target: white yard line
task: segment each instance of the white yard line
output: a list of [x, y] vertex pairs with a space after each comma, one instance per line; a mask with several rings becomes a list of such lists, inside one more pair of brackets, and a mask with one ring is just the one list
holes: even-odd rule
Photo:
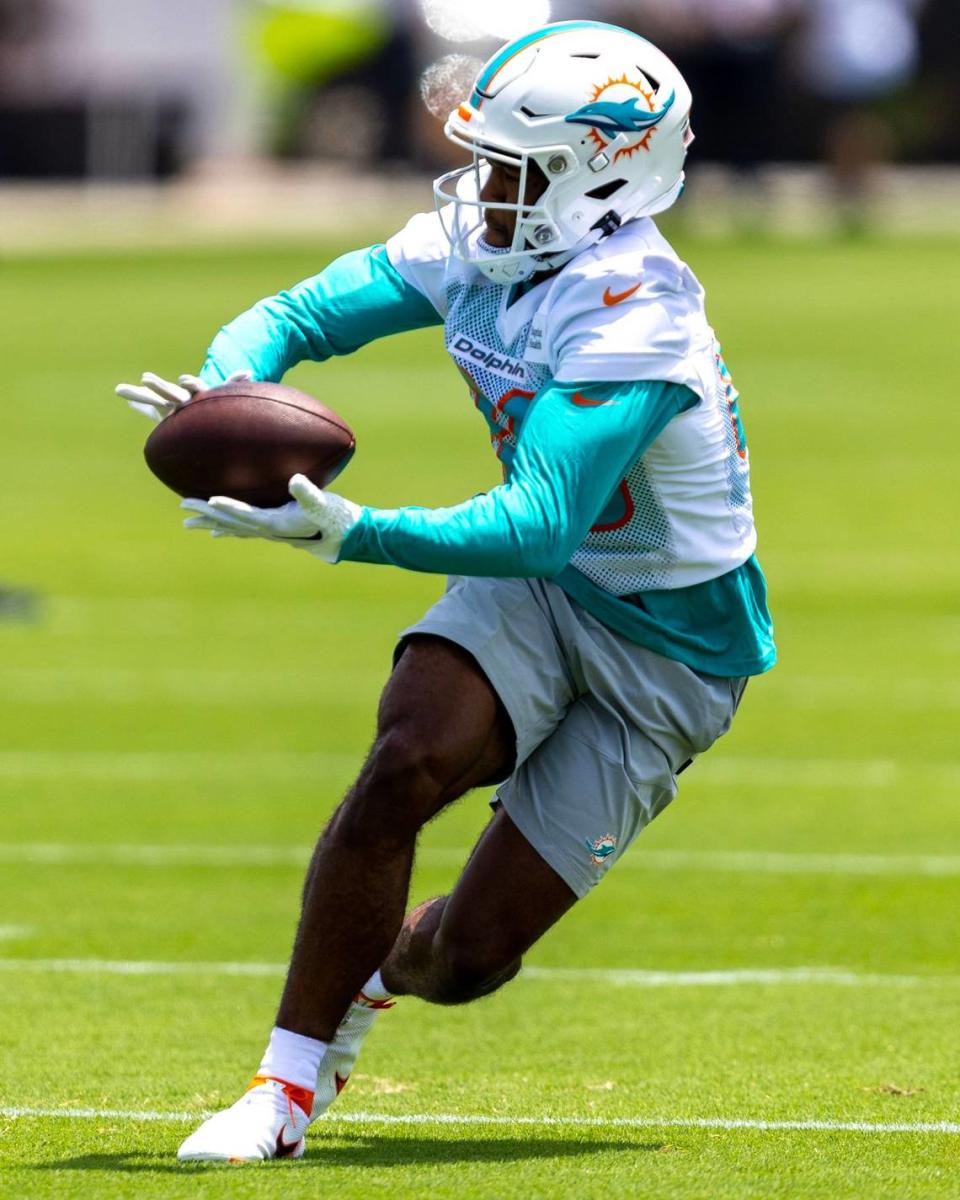
[[[740, 873], [819, 875], [960, 877], [960, 855], [896, 854], [889, 855], [813, 852], [676, 850], [639, 848], [618, 865], [618, 870], [703, 870]], [[187, 867], [305, 866], [312, 851], [307, 846], [159, 844], [61, 843], [0, 843], [0, 864], [24, 864], [32, 866], [79, 865], [162, 867]], [[418, 851], [418, 861], [429, 866], [456, 866], [465, 862], [470, 847], [426, 846]]]
[[[745, 1118], [620, 1117], [530, 1116], [487, 1115], [483, 1114], [420, 1113], [407, 1115], [346, 1112], [330, 1114], [321, 1119], [326, 1123], [341, 1124], [488, 1126], [567, 1127], [602, 1129], [638, 1128], [643, 1129], [685, 1128], [693, 1129], [822, 1132], [851, 1132], [871, 1134], [960, 1134], [960, 1122], [886, 1122], [807, 1120], [772, 1120]], [[0, 1118], [16, 1119], [23, 1118], [82, 1120], [118, 1120], [185, 1123], [198, 1121], [208, 1114], [204, 1112], [175, 1112], [82, 1108], [67, 1109], [19, 1107], [0, 1107]]]
[[[786, 985], [822, 985], [848, 987], [870, 987], [919, 988], [931, 986], [954, 986], [960, 984], [960, 976], [933, 976], [861, 972], [832, 966], [807, 966], [776, 968], [737, 968], [708, 971], [673, 971], [623, 968], [591, 968], [530, 966], [523, 969], [520, 979], [535, 982], [577, 982], [607, 986], [647, 988], [678, 987], [727, 987], [745, 985], [777, 986]], [[0, 973], [101, 974], [127, 976], [224, 976], [279, 977], [287, 970], [283, 963], [214, 961], [109, 960], [91, 958], [0, 958]]]
[[822, 984], [849, 987], [920, 987], [931, 984], [960, 983], [960, 977], [869, 973], [833, 967], [806, 966], [783, 968], [745, 968], [709, 971], [668, 971], [622, 968], [577, 968], [528, 966], [523, 969], [521, 978], [537, 981], [556, 982], [581, 982], [640, 988], [756, 985]]

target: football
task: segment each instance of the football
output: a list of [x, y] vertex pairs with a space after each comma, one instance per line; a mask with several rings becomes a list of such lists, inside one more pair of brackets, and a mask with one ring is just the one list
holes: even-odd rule
[[355, 450], [355, 436], [346, 422], [314, 397], [294, 388], [272, 383], [237, 382], [198, 393], [155, 427], [144, 446], [144, 455], [151, 472], [167, 486], [183, 497], [207, 499], [215, 495], [229, 496], [259, 507], [277, 507], [289, 502], [288, 481], [292, 475], [302, 473], [318, 486], [325, 487], [345, 468]]

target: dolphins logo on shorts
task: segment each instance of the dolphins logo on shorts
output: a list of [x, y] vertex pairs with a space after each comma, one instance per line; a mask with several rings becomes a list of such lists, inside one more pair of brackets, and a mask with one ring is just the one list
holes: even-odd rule
[[603, 867], [606, 859], [616, 851], [616, 837], [608, 833], [593, 840], [585, 839], [585, 845], [591, 852], [591, 862], [598, 867]]

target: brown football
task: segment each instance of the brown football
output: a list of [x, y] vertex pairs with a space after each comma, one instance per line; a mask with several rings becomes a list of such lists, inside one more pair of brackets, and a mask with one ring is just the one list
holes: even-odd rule
[[143, 451], [148, 467], [163, 483], [183, 497], [208, 499], [215, 495], [230, 496], [258, 507], [277, 507], [289, 502], [288, 482], [291, 476], [300, 472], [320, 487], [326, 487], [346, 466], [355, 450], [355, 435], [343, 419], [312, 396], [297, 389], [273, 383], [238, 382], [202, 391], [159, 423], [148, 438]]

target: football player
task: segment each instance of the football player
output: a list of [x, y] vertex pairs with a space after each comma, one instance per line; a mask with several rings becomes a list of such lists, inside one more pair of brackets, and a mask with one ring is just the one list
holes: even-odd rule
[[[674, 798], [679, 773], [729, 728], [748, 677], [769, 670], [776, 658], [752, 511], [748, 454], [736, 391], [705, 313], [703, 288], [650, 219], [679, 199], [690, 132], [690, 91], [675, 66], [642, 36], [594, 21], [571, 21], [541, 28], [508, 44], [489, 60], [445, 126], [449, 139], [472, 152], [472, 163], [435, 181], [436, 211], [417, 215], [385, 243], [348, 254], [298, 286], [258, 303], [215, 336], [200, 374], [172, 384], [152, 375], [117, 390], [134, 405], [161, 420], [198, 390], [239, 376], [276, 382], [296, 363], [350, 352], [375, 338], [425, 326], [443, 326], [446, 347], [482, 416], [505, 481], [489, 492], [444, 509], [366, 507], [293, 477], [288, 505], [263, 511], [226, 497], [184, 501], [190, 528], [297, 547], [328, 563], [379, 563], [450, 576], [444, 597], [400, 636], [370, 755], [316, 846], [305, 883], [301, 918], [275, 1026], [248, 1091], [237, 1103], [207, 1120], [179, 1148], [182, 1160], [254, 1160], [303, 1154], [305, 1132], [346, 1084], [364, 1036], [397, 995], [456, 1005], [490, 993], [517, 975], [523, 954], [617, 863], [643, 828]], [[453, 890], [404, 915], [418, 832], [430, 818], [470, 789], [496, 784], [493, 815]]]

